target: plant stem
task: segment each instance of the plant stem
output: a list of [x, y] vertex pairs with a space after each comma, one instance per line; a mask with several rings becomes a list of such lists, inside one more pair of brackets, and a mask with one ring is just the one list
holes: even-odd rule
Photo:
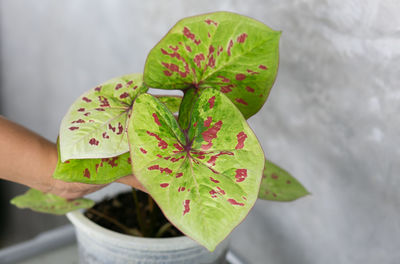
[[172, 224], [168, 222], [168, 223], [165, 224], [160, 228], [155, 236], [155, 237], [160, 238], [158, 237], [162, 237], [162, 235], [168, 231], [172, 226]]
[[124, 232], [127, 234], [133, 235], [135, 236], [139, 236], [143, 237], [143, 234], [139, 231], [135, 229], [131, 229], [121, 223], [115, 219], [93, 208], [91, 208], [87, 211], [102, 218], [113, 224], [119, 228]]

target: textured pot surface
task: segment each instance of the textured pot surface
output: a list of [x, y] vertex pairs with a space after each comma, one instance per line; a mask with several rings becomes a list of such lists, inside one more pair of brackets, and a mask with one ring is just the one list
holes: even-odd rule
[[214, 252], [210, 252], [198, 243], [187, 237], [165, 238], [155, 239], [157, 238], [144, 238], [125, 235], [106, 229], [96, 224], [87, 218], [79, 211], [76, 211], [67, 214], [68, 218], [75, 226], [78, 243], [80, 260], [80, 264], [102, 264], [120, 263], [126, 264], [135, 263], [145, 264], [149, 263], [160, 264], [173, 264], [188, 263], [192, 264], [199, 263], [205, 264], [226, 263], [225, 258], [228, 248], [228, 241], [226, 240], [219, 245]]

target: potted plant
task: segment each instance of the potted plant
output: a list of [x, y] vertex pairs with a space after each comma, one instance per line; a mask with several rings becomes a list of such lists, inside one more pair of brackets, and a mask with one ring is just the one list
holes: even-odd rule
[[[118, 241], [116, 246], [111, 246], [99, 258], [108, 263], [105, 259], [119, 247], [124, 248], [118, 255], [136, 251], [134, 249], [124, 249], [128, 243], [140, 248], [154, 257], [149, 262], [159, 263], [193, 262], [196, 260], [206, 264], [221, 260], [226, 250], [226, 245], [217, 248], [217, 254], [211, 253], [247, 215], [258, 197], [266, 200], [289, 201], [308, 194], [304, 187], [287, 172], [265, 159], [264, 153], [255, 135], [245, 120], [259, 111], [265, 102], [277, 75], [280, 32], [271, 29], [257, 20], [229, 12], [218, 12], [181, 19], [149, 53], [143, 74], [129, 74], [106, 82], [92, 89], [77, 99], [62, 121], [59, 138], [59, 161], [53, 176], [64, 181], [104, 184], [133, 173], [145, 188], [168, 220], [187, 237], [162, 239], [159, 245], [152, 240], [143, 239], [139, 242]], [[11, 203], [43, 212], [63, 214], [78, 208], [88, 208], [94, 205], [87, 199], [67, 200], [30, 189], [25, 195], [14, 198]], [[94, 244], [103, 239], [97, 236], [97, 227], [89, 231], [84, 228], [85, 235], [78, 235], [79, 245]], [[181, 248], [187, 251], [176, 259], [154, 253], [154, 247], [164, 252], [170, 244], [177, 253]], [[182, 90], [183, 96], [154, 96], [148, 93], [148, 89]], [[73, 223], [90, 221], [78, 212], [68, 214]], [[103, 236], [106, 245], [121, 237], [110, 232]], [[182, 244], [187, 243], [192, 253], [195, 252], [190, 261], [182, 256], [188, 252]], [[90, 249], [82, 249], [89, 259], [98, 257], [100, 253], [90, 253]], [[124, 264], [131, 255], [122, 260]], [[138, 262], [146, 260], [140, 256]]]

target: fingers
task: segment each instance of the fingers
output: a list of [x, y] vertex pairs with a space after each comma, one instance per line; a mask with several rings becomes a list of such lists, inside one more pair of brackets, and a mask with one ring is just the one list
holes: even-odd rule
[[123, 177], [117, 180], [116, 182], [122, 183], [128, 185], [132, 187], [140, 190], [147, 193], [147, 191], [144, 186], [140, 183], [134, 175], [129, 175], [124, 177]]

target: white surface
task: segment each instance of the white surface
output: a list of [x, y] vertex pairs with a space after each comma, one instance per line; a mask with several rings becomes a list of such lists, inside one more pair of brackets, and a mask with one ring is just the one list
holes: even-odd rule
[[265, 107], [251, 121], [268, 157], [280, 164], [298, 178], [314, 194], [310, 197], [291, 204], [258, 202], [248, 218], [233, 234], [233, 246], [251, 263], [326, 263], [398, 263], [400, 256], [398, 249], [400, 242], [399, 208], [400, 194], [400, 149], [399, 87], [400, 81], [400, 2], [396, 0], [352, 0], [346, 1], [324, 0], [301, 0], [293, 1], [271, 0], [206, 0], [136, 1], [112, 0], [69, 0], [51, 1], [1, 0], [0, 23], [1, 31], [2, 92], [1, 105], [7, 116], [54, 140], [60, 120], [73, 100], [91, 87], [112, 77], [131, 72], [142, 71], [146, 54], [177, 20], [188, 15], [218, 10], [229, 10], [252, 16], [283, 32], [281, 43], [281, 61], [277, 82]]

